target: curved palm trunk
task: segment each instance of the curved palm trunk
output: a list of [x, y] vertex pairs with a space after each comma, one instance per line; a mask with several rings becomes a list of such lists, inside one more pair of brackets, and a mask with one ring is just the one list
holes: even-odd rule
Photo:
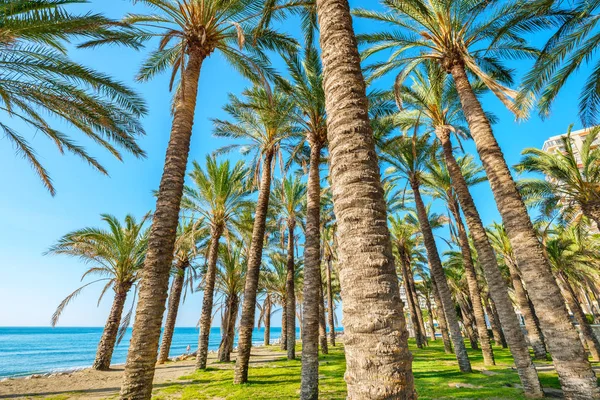
[[430, 337], [432, 341], [436, 341], [436, 331], [434, 321], [434, 316], [431, 301], [429, 297], [430, 296], [426, 296], [426, 305], [429, 317], [428, 320], [430, 327]]
[[324, 88], [326, 100], [327, 123], [330, 157], [330, 175], [332, 183], [334, 210], [338, 223], [339, 277], [344, 305], [345, 351], [347, 365], [345, 376], [349, 398], [387, 399], [392, 398], [412, 399], [416, 396], [412, 372], [412, 357], [408, 349], [406, 325], [403, 313], [387, 224], [386, 206], [368, 113], [368, 103], [348, 0], [317, 0]]
[[[494, 136], [488, 120], [470, 84], [463, 64], [455, 63], [450, 69], [470, 130], [493, 192], [501, 216], [530, 296], [538, 315], [543, 333], [566, 398], [571, 399], [589, 399], [600, 398], [600, 392], [596, 378], [577, 333], [569, 319], [569, 315], [540, 243], [537, 238], [525, 206], [514, 182], [500, 148]], [[495, 301], [500, 314], [502, 307]]]
[[262, 261], [262, 256], [265, 233], [266, 220], [268, 208], [271, 184], [271, 177], [272, 163], [274, 154], [271, 150], [264, 155], [264, 160], [257, 203], [250, 250], [250, 256], [248, 262], [244, 291], [238, 343], [238, 355], [236, 361], [234, 376], [234, 384], [246, 383], [248, 379], [248, 366], [252, 344], [252, 334], [254, 326], [256, 301], [260, 268]]
[[535, 313], [522, 282], [521, 277], [517, 268], [512, 262], [507, 262], [517, 302], [525, 323], [529, 342], [534, 352], [535, 359], [542, 360], [546, 360], [547, 356], [543, 336], [536, 321]]
[[288, 234], [287, 257], [286, 295], [286, 330], [285, 334], [287, 335], [287, 359], [291, 360], [295, 359], [296, 320], [295, 312], [296, 308], [294, 280], [294, 239], [295, 221], [293, 220], [288, 221]]
[[319, 342], [322, 354], [328, 354], [328, 347], [326, 329], [326, 318], [325, 311], [324, 298], [323, 287], [320, 279], [319, 286], [320, 287], [319, 294]]
[[335, 331], [334, 314], [334, 308], [332, 288], [331, 271], [331, 256], [329, 256], [327, 260], [326, 271], [327, 298], [327, 305], [328, 309], [327, 313], [328, 319], [330, 341], [330, 345], [335, 347], [335, 343], [336, 335]]
[[473, 328], [475, 323], [473, 314], [471, 309], [464, 299], [459, 296], [457, 296], [457, 301], [459, 305], [461, 313], [461, 317], [464, 329], [464, 333], [465, 332], [469, 340], [471, 348], [475, 350], [479, 350], [477, 332]]
[[173, 335], [184, 283], [185, 275], [185, 270], [189, 264], [180, 262], [177, 266], [177, 272], [171, 285], [171, 290], [168, 299], [167, 315], [160, 349], [157, 364], [162, 364], [168, 360]]
[[409, 282], [412, 278], [408, 271], [409, 265], [408, 267], [406, 258], [399, 248], [400, 255], [401, 271], [403, 279], [407, 302], [408, 307], [410, 314], [410, 316], [414, 331], [416, 344], [418, 348], [423, 348], [423, 332], [421, 332], [420, 325], [417, 316], [414, 299], [414, 296], [412, 292], [412, 287]]
[[198, 50], [192, 50], [189, 55], [187, 64], [183, 72], [182, 87], [175, 108], [170, 138], [166, 154], [164, 169], [159, 188], [148, 244], [148, 249], [143, 268], [135, 319], [120, 395], [120, 399], [134, 399], [139, 400], [150, 399], [163, 317], [169, 283], [169, 274], [173, 257], [174, 245], [188, 157], [196, 104], [199, 77], [204, 55]]
[[417, 183], [411, 182], [419, 223], [432, 273], [434, 277], [439, 293], [443, 309], [450, 332], [450, 334], [458, 364], [461, 372], [472, 372], [470, 363], [463, 338], [460, 331], [457, 315], [438, 252], [437, 247], [428, 218], [427, 212], [421, 196], [419, 187]]
[[[490, 295], [498, 313], [488, 313], [496, 344], [501, 343], [504, 348], [507, 340], [526, 394], [531, 397], [541, 397], [543, 394], [537, 373], [530, 357], [526, 341], [522, 331], [511, 300], [508, 294], [508, 287], [498, 267], [496, 256], [490, 243], [486, 232], [465, 180], [453, 154], [450, 139], [450, 132], [446, 130], [437, 130], [436, 133], [442, 144], [445, 160], [451, 179], [453, 188], [456, 193], [465, 216], [488, 286]], [[499, 323], [495, 321], [499, 319]]]
[[[443, 339], [445, 353], [449, 354], [453, 354], [452, 344], [448, 330], [448, 325], [443, 308], [442, 302], [440, 297], [438, 288], [433, 275], [431, 276], [434, 298], [436, 305], [436, 314], [438, 322], [442, 335], [442, 341]], [[431, 271], [431, 264], [430, 269]]]
[[219, 243], [224, 227], [220, 224], [211, 227], [211, 238], [207, 264], [207, 268], [204, 279], [203, 301], [200, 322], [200, 329], [198, 343], [198, 348], [195, 365], [196, 369], [206, 369], [208, 353], [209, 338], [211, 326], [214, 296], [214, 290], [218, 255]]
[[494, 355], [491, 345], [481, 298], [480, 290], [474, 266], [468, 236], [462, 218], [460, 214], [459, 205], [453, 194], [451, 194], [449, 207], [452, 213], [456, 223], [465, 272], [468, 287], [474, 315], [477, 332], [483, 353], [484, 365], [495, 365]]
[[270, 336], [271, 320], [272, 304], [271, 300], [270, 295], [267, 295], [263, 307], [265, 311], [264, 318], [264, 345], [269, 347], [270, 343]]
[[581, 334], [590, 353], [593, 361], [600, 361], [600, 345], [589, 324], [579, 302], [571, 285], [567, 278], [561, 273], [559, 273], [557, 279], [567, 304], [580, 328]]
[[229, 362], [231, 361], [230, 357], [233, 347], [235, 332], [235, 323], [236, 323], [239, 306], [239, 299], [237, 295], [233, 294], [228, 296], [226, 303], [226, 311], [224, 314], [224, 320], [222, 338], [218, 351], [217, 357], [220, 362]]
[[493, 334], [494, 340], [496, 345], [504, 348], [508, 348], [505, 337], [500, 327], [500, 321], [497, 313], [491, 301], [485, 300], [486, 304], [485, 305], [488, 316], [490, 321], [491, 329]]
[[302, 361], [300, 399], [305, 400], [318, 400], [318, 349], [319, 327], [319, 305], [315, 300], [319, 298], [320, 272], [320, 240], [320, 203], [321, 193], [319, 165], [321, 158], [321, 147], [311, 140], [310, 148], [309, 173], [307, 185], [307, 198], [306, 221], [304, 258], [305, 262], [304, 273], [303, 299], [304, 313], [302, 321]]
[[121, 317], [128, 292], [131, 286], [131, 285], [114, 286], [115, 294], [110, 312], [100, 341], [98, 346], [95, 360], [93, 364], [92, 368], [97, 370], [104, 371], [109, 370], [112, 357], [117, 338]]

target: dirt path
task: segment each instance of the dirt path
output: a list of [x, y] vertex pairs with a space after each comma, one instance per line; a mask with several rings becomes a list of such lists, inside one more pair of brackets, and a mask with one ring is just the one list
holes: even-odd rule
[[[123, 365], [119, 365], [106, 372], [102, 372], [89, 369], [79, 371], [63, 375], [54, 375], [46, 377], [8, 379], [0, 383], [0, 399], [32, 399], [47, 398], [55, 400], [78, 399], [98, 399], [116, 398], [120, 388], [123, 370]], [[154, 380], [154, 387], [157, 388], [176, 380], [181, 376], [194, 372], [195, 359], [181, 361], [168, 363], [157, 367]], [[286, 354], [273, 347], [267, 348], [261, 347], [253, 347], [250, 362], [254, 364], [261, 364], [279, 359]], [[233, 364], [222, 364], [216, 363], [216, 355], [211, 353], [209, 357], [209, 366], [217, 368], [233, 368]], [[232, 353], [232, 358], [236, 355]]]

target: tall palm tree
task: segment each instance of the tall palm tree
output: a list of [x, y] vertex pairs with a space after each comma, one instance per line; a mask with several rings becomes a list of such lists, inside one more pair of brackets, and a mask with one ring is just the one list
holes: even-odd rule
[[[293, 41], [266, 28], [259, 31], [253, 29], [260, 20], [263, 0], [235, 0], [224, 2], [220, 0], [137, 0], [157, 11], [152, 15], [130, 15], [124, 20], [142, 31], [142, 38], [159, 38], [159, 47], [149, 55], [138, 75], [138, 80], [145, 82], [164, 70], [171, 69], [171, 88], [179, 75], [179, 83], [174, 100], [172, 129], [157, 199], [156, 209], [149, 241], [149, 252], [144, 271], [144, 279], [140, 289], [140, 297], [120, 398], [150, 399], [161, 322], [164, 311], [167, 293], [171, 260], [183, 189], [195, 111], [200, 73], [203, 62], [216, 51], [237, 70], [257, 81], [273, 74], [262, 51], [285, 48], [289, 50], [295, 47]], [[250, 34], [253, 40], [245, 40]]]
[[248, 192], [244, 180], [248, 173], [242, 160], [233, 165], [227, 160], [220, 162], [213, 156], [207, 156], [204, 170], [195, 160], [192, 165], [193, 170], [189, 173], [193, 186], [184, 186], [184, 196], [182, 200], [182, 208], [203, 216], [210, 227], [210, 242], [203, 285], [203, 301], [200, 322], [200, 329], [196, 362], [196, 369], [206, 369], [210, 328], [213, 310], [214, 289], [219, 251], [219, 242], [222, 235], [230, 232], [234, 219], [239, 211], [246, 205]]
[[546, 179], [527, 179], [523, 185], [526, 197], [537, 196], [540, 203], [558, 205], [563, 215], [570, 215], [579, 211], [588, 218], [596, 223], [600, 229], [600, 149], [596, 147], [599, 129], [591, 129], [580, 148], [577, 148], [570, 136], [571, 128], [570, 126], [567, 133], [561, 140], [561, 152], [550, 153], [539, 149], [529, 148], [524, 150], [521, 162], [515, 166], [517, 171], [536, 172], [545, 174]]
[[235, 326], [237, 319], [241, 297], [243, 292], [246, 270], [246, 260], [243, 254], [243, 248], [236, 243], [231, 246], [220, 245], [220, 268], [217, 269], [216, 284], [216, 290], [223, 295], [224, 312], [222, 316], [221, 341], [218, 351], [218, 360], [221, 362], [230, 362], [230, 355], [233, 350], [235, 331]]
[[178, 226], [177, 237], [175, 243], [175, 254], [172, 271], [173, 278], [168, 299], [167, 314], [157, 363], [162, 364], [167, 361], [170, 350], [180, 303], [182, 295], [188, 287], [191, 293], [193, 290], [193, 283], [197, 276], [196, 269], [193, 264], [194, 260], [198, 255], [198, 248], [204, 245], [204, 240], [208, 236], [208, 232], [204, 225], [204, 219], [182, 218]]
[[429, 135], [418, 136], [415, 131], [412, 136], [397, 136], [384, 145], [382, 157], [390, 166], [386, 172], [396, 179], [406, 179], [412, 190], [419, 224], [431, 269], [432, 277], [437, 286], [441, 300], [445, 316], [449, 326], [450, 333], [460, 370], [464, 372], [471, 372], [471, 366], [460, 330], [454, 305], [442, 265], [424, 201], [421, 196], [421, 188], [426, 165], [436, 148], [429, 143]]
[[[493, 352], [490, 342], [481, 296], [481, 290], [478, 283], [469, 240], [461, 214], [459, 204], [452, 186], [452, 181], [448, 169], [434, 158], [429, 164], [425, 181], [430, 188], [435, 197], [443, 200], [454, 219], [457, 234], [463, 260], [464, 273], [473, 310], [478, 335], [484, 358], [484, 365], [495, 365]], [[476, 164], [471, 157], [464, 157], [457, 161], [467, 185], [474, 185], [486, 180], [481, 176], [482, 168]]]
[[285, 177], [279, 182], [275, 183], [271, 196], [271, 202], [280, 220], [280, 224], [286, 227], [288, 240], [287, 245], [287, 266], [288, 268], [286, 289], [288, 294], [286, 298], [286, 331], [281, 333], [287, 335], [287, 356], [289, 360], [295, 359], [296, 319], [296, 300], [294, 282], [294, 272], [295, 260], [294, 253], [296, 245], [295, 236], [295, 231], [298, 224], [302, 225], [305, 215], [305, 199], [307, 188], [297, 175], [295, 178]]
[[84, 262], [93, 265], [83, 274], [82, 279], [89, 275], [95, 275], [101, 278], [85, 284], [66, 297], [60, 304], [52, 317], [52, 327], [57, 324], [60, 316], [66, 306], [79, 295], [84, 288], [98, 282], [107, 282], [101, 292], [98, 304], [106, 293], [111, 287], [115, 293], [111, 310], [100, 341], [92, 368], [99, 370], [108, 370], [115, 345], [122, 337], [129, 323], [131, 311], [121, 320], [122, 314], [128, 293], [139, 279], [147, 248], [147, 231], [143, 227], [149, 217], [149, 213], [138, 222], [131, 214], [126, 216], [123, 224], [114, 216], [107, 214], [102, 214], [102, 220], [108, 225], [108, 229], [96, 228], [85, 228], [71, 232], [65, 235], [45, 253], [57, 255], [62, 254], [79, 258]]
[[534, 310], [529, 300], [527, 292], [521, 280], [521, 276], [508, 237], [504, 228], [501, 224], [493, 223], [487, 230], [488, 236], [493, 247], [497, 255], [503, 262], [509, 270], [511, 280], [515, 294], [516, 300], [524, 320], [529, 342], [533, 350], [536, 359], [544, 360], [547, 358], [545, 345], [543, 335], [538, 325]]
[[[524, 117], [524, 110], [512, 102], [518, 93], [504, 86], [512, 84], [511, 71], [502, 64], [502, 59], [535, 56], [538, 51], [528, 46], [523, 34], [544, 24], [544, 20], [522, 11], [528, 2], [520, 0], [505, 2], [480, 2], [476, 7], [472, 0], [461, 0], [449, 2], [427, 2], [420, 0], [399, 3], [385, 0], [386, 12], [357, 11], [358, 15], [385, 22], [397, 30], [362, 35], [361, 41], [372, 45], [365, 52], [365, 57], [383, 50], [392, 50], [392, 59], [372, 66], [373, 77], [379, 76], [393, 70], [401, 70], [398, 77], [400, 82], [424, 61], [433, 60], [451, 75], [471, 134], [491, 186], [497, 205], [513, 247], [522, 275], [536, 310], [565, 395], [583, 398], [598, 398], [600, 394], [595, 376], [573, 326], [558, 287], [521, 197], [492, 130], [491, 125], [471, 84], [469, 74], [482, 81], [504, 105], [519, 117]], [[460, 199], [466, 200], [466, 192], [457, 190]], [[542, 395], [538, 388], [531, 387], [536, 396]]]
[[[416, 397], [412, 373], [411, 356], [408, 350], [406, 325], [398, 295], [398, 285], [387, 224], [386, 207], [368, 113], [366, 90], [348, 2], [347, 0], [317, 0], [316, 7], [319, 25], [328, 136], [334, 209], [338, 222], [338, 251], [340, 284], [345, 305], [344, 310], [347, 366], [345, 375], [349, 398], [380, 398], [401, 397], [409, 399]], [[368, 357], [371, 361], [367, 366], [364, 362]]]
[[250, 171], [253, 177], [252, 181], [258, 186], [259, 192], [256, 206], [243, 301], [234, 382], [240, 384], [248, 381], [248, 364], [252, 342], [252, 333], [254, 324], [259, 275], [262, 256], [273, 169], [276, 164], [276, 158], [280, 157], [286, 145], [284, 141], [297, 130], [295, 122], [288, 116], [294, 112], [295, 105], [292, 99], [281, 90], [273, 91], [266, 81], [260, 86], [254, 86], [243, 91], [241, 98], [230, 94], [229, 103], [224, 108], [231, 120], [214, 120], [216, 136], [232, 138], [245, 141], [242, 145], [237, 143], [220, 149], [220, 153], [240, 148], [243, 155], [253, 154]]
[[[72, 132], [66, 132], [47, 120], [46, 115], [63, 122], [109, 152], [118, 159], [122, 160], [121, 149], [141, 158], [145, 155], [136, 142], [144, 131], [138, 119], [147, 112], [143, 100], [129, 88], [109, 76], [72, 61], [67, 55], [67, 43], [79, 37], [94, 40], [128, 41], [130, 29], [111, 20], [99, 14], [88, 13], [81, 15], [71, 13], [66, 6], [86, 2], [82, 0], [67, 1], [37, 0], [16, 2], [5, 1], [0, 4], [0, 19], [2, 23], [0, 30], [0, 73], [3, 77], [0, 109], [6, 116], [0, 124], [0, 129], [19, 155], [29, 162], [49, 192], [54, 196], [55, 188], [49, 175], [26, 136], [39, 132], [55, 143], [60, 153], [69, 152], [79, 157], [103, 174], [107, 174], [106, 169], [79, 144], [70, 137]], [[24, 133], [10, 122], [24, 123], [30, 132]], [[130, 40], [128, 44], [138, 46], [137, 40]]]

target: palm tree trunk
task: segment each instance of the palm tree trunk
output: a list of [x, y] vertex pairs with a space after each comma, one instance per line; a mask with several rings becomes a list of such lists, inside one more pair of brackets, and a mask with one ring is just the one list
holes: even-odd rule
[[431, 301], [429, 297], [430, 296], [426, 296], [426, 303], [429, 319], [428, 317], [428, 321], [430, 326], [431, 339], [432, 341], [436, 341], [436, 331], [434, 321], [434, 316]]
[[271, 310], [272, 304], [271, 300], [270, 295], [267, 295], [263, 306], [265, 311], [264, 322], [264, 345], [269, 347], [270, 343], [270, 339], [271, 317]]
[[600, 361], [600, 345], [589, 324], [572, 287], [568, 279], [563, 274], [559, 272], [557, 278], [558, 283], [562, 290], [562, 292], [567, 304], [579, 326], [583, 339], [584, 339], [590, 353], [593, 361]]
[[410, 277], [409, 283], [411, 286], [411, 293], [413, 297], [413, 303], [415, 306], [416, 315], [419, 326], [419, 330], [421, 335], [421, 339], [423, 346], [428, 346], [426, 332], [422, 312], [420, 307], [420, 303], [414, 279], [414, 275], [412, 269], [408, 270]]
[[461, 318], [463, 323], [464, 331], [469, 339], [470, 345], [473, 350], [479, 350], [477, 332], [473, 329], [474, 323], [474, 317], [470, 307], [463, 298], [462, 300], [460, 293], [456, 298], [461, 312]]
[[226, 310], [224, 314], [225, 319], [223, 328], [222, 339], [218, 351], [217, 357], [220, 362], [231, 362], [230, 356], [233, 346], [235, 331], [235, 326], [239, 305], [239, 300], [238, 296], [234, 294], [229, 294], [226, 303]]
[[185, 271], [188, 265], [188, 262], [179, 262], [177, 266], [177, 272], [171, 285], [171, 290], [168, 299], [167, 315], [161, 345], [157, 362], [158, 364], [162, 364], [167, 361], [169, 354], [176, 322], [185, 276]]
[[542, 334], [536, 321], [534, 310], [522, 282], [517, 266], [510, 262], [507, 262], [517, 302], [520, 310], [525, 322], [529, 342], [534, 352], [535, 359], [540, 360], [547, 360], [546, 348]]
[[581, 205], [583, 214], [591, 221], [595, 222], [598, 229], [600, 229], [600, 202], [594, 201]]
[[[466, 182], [453, 154], [450, 139], [450, 132], [446, 129], [437, 129], [436, 133], [441, 141], [446, 164], [451, 178], [453, 188], [458, 198], [467, 222], [488, 286], [490, 295], [498, 312], [498, 316], [488, 313], [497, 345], [499, 338], [504, 347], [505, 342], [504, 337], [508, 341], [525, 393], [532, 397], [539, 397], [543, 394], [537, 373], [530, 357], [526, 341], [508, 293], [508, 287], [499, 269], [496, 257]], [[495, 322], [499, 318], [499, 323]]]
[[500, 321], [497, 313], [491, 302], [486, 300], [486, 311], [488, 315], [494, 339], [496, 345], [504, 348], [508, 348], [505, 337], [500, 327]]
[[171, 268], [186, 168], [189, 152], [197, 95], [199, 76], [204, 56], [198, 49], [189, 52], [188, 60], [183, 73], [183, 84], [176, 102], [170, 139], [167, 149], [164, 169], [159, 188], [142, 276], [132, 335], [120, 395], [120, 399], [134, 399], [139, 400], [150, 399], [163, 317], [169, 283], [169, 273]]
[[132, 285], [117, 285], [114, 286], [115, 294], [110, 312], [100, 341], [98, 346], [95, 360], [93, 364], [92, 368], [97, 370], [104, 371], [109, 370], [112, 357], [117, 338], [121, 317], [128, 292], [131, 286]]
[[254, 326], [256, 301], [260, 268], [262, 261], [262, 256], [265, 234], [266, 220], [270, 195], [272, 163], [274, 154], [271, 150], [265, 154], [264, 159], [254, 222], [250, 251], [250, 256], [248, 261], [243, 300], [238, 342], [238, 357], [237, 355], [234, 377], [234, 383], [239, 384], [247, 382], [248, 378], [248, 366], [252, 344], [252, 334]]
[[205, 274], [204, 281], [203, 301], [200, 322], [200, 328], [198, 344], [198, 349], [196, 359], [196, 369], [206, 369], [208, 353], [209, 338], [211, 327], [216, 273], [219, 245], [219, 241], [223, 232], [224, 226], [220, 223], [211, 227], [211, 238], [207, 264], [207, 270]]
[[[441, 332], [444, 345], [445, 353], [449, 354], [453, 353], [452, 345], [449, 334], [448, 329], [448, 325], [443, 308], [442, 302], [440, 297], [438, 288], [433, 275], [431, 275], [432, 284], [433, 288], [434, 299], [436, 304], [436, 311], [438, 323], [440, 327]], [[430, 268], [431, 271], [431, 265]]]
[[418, 320], [414, 301], [414, 297], [412, 293], [412, 288], [409, 282], [411, 280], [411, 276], [408, 271], [409, 266], [407, 265], [407, 261], [402, 251], [399, 249], [400, 255], [401, 271], [404, 282], [404, 285], [408, 308], [410, 313], [411, 320], [415, 334], [415, 338], [416, 344], [418, 348], [423, 348], [423, 334], [420, 329], [420, 325]]
[[282, 306], [281, 327], [280, 348], [281, 350], [286, 351], [287, 349], [287, 310], [286, 303], [287, 305], [286, 299], [282, 299]]
[[458, 322], [457, 315], [438, 252], [437, 247], [429, 221], [426, 209], [420, 194], [420, 190], [418, 184], [413, 181], [411, 185], [413, 191], [417, 212], [418, 219], [432, 273], [438, 289], [441, 300], [444, 313], [450, 330], [450, 334], [458, 364], [461, 372], [471, 372], [471, 366]]
[[334, 314], [334, 308], [332, 288], [331, 269], [331, 256], [329, 256], [327, 260], [326, 271], [327, 298], [327, 302], [328, 312], [327, 310], [328, 320], [330, 341], [330, 345], [335, 347], [335, 343], [336, 335], [335, 331]]
[[328, 354], [328, 348], [326, 326], [326, 320], [324, 300], [323, 285], [320, 279], [319, 286], [320, 287], [319, 294], [319, 342], [322, 355], [323, 354]]
[[349, 398], [387, 399], [392, 398], [412, 399], [416, 397], [412, 372], [412, 357], [408, 349], [407, 334], [402, 302], [399, 297], [398, 285], [387, 222], [386, 206], [368, 113], [368, 102], [348, 0], [317, 0], [317, 11], [320, 29], [321, 54], [323, 65], [323, 85], [325, 93], [330, 160], [330, 175], [332, 183], [334, 210], [338, 224], [338, 238], [339, 274], [344, 306], [345, 349], [347, 366], [345, 376]]
[[294, 240], [295, 220], [290, 220], [288, 223], [288, 234], [287, 257], [286, 295], [286, 305], [285, 303], [287, 321], [286, 325], [287, 345], [287, 359], [291, 360], [295, 359], [296, 320], [295, 312], [296, 310], [295, 291], [294, 284]]
[[449, 207], [452, 213], [456, 223], [467, 283], [478, 335], [482, 350], [484, 362], [484, 365], [495, 365], [494, 354], [491, 346], [481, 298], [479, 285], [477, 281], [477, 277], [474, 266], [468, 236], [460, 213], [459, 206], [453, 192], [450, 196]]
[[[600, 398], [600, 392], [596, 378], [577, 333], [569, 319], [569, 315], [550, 267], [535, 233], [529, 216], [489, 123], [479, 101], [473, 91], [462, 63], [458, 62], [451, 66], [450, 72], [453, 77], [460, 101], [479, 155], [486, 172], [501, 216], [512, 246], [525, 283], [541, 323], [541, 327], [564, 393], [567, 399], [587, 399]], [[495, 301], [499, 312], [501, 307]]]

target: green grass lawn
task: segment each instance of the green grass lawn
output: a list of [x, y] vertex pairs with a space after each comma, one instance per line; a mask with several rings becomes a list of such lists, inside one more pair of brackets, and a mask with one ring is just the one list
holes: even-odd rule
[[[518, 387], [519, 379], [515, 371], [511, 369], [512, 359], [508, 350], [504, 349], [494, 348], [497, 366], [484, 368], [481, 352], [469, 349], [469, 354], [474, 370], [471, 374], [460, 373], [453, 355], [444, 354], [441, 339], [424, 349], [417, 349], [413, 340], [409, 344], [414, 356], [413, 369], [419, 399], [525, 399]], [[250, 383], [243, 385], [233, 385], [233, 363], [230, 369], [210, 369], [179, 378], [184, 382], [171, 384], [155, 391], [155, 399], [179, 398], [184, 399], [295, 399], [299, 396], [301, 360], [289, 361], [283, 359], [251, 368], [249, 374]], [[330, 354], [320, 356], [320, 399], [344, 399], [347, 394], [343, 377], [345, 366], [343, 347], [330, 348]], [[559, 388], [558, 378], [554, 372], [539, 372], [543, 387]], [[489, 371], [489, 375], [481, 373], [484, 369]], [[456, 387], [465, 384], [473, 387]]]

